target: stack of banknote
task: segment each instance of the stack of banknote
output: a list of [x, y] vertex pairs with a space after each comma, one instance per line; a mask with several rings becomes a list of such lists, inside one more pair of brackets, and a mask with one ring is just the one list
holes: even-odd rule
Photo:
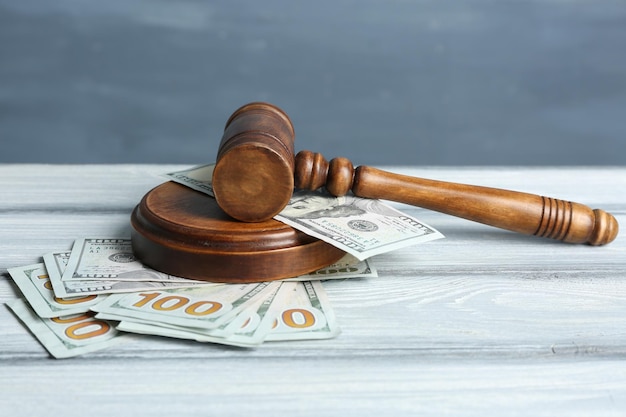
[[[86, 237], [77, 239], [70, 251], [60, 251], [44, 254], [41, 263], [8, 269], [23, 296], [7, 304], [54, 358], [65, 358], [96, 351], [145, 335], [152, 335], [245, 347], [255, 347], [265, 342], [331, 338], [341, 333], [331, 305], [322, 284], [322, 280], [377, 277], [377, 273], [371, 262], [372, 256], [405, 246], [440, 238], [441, 234], [429, 226], [378, 201], [351, 197], [336, 198], [320, 192], [296, 192], [289, 206], [275, 218], [346, 251], [346, 256], [335, 264], [309, 274], [284, 280], [249, 284], [230, 284], [210, 283], [173, 276], [148, 268], [134, 258], [130, 239], [123, 237]], [[167, 174], [167, 178], [211, 195], [210, 179], [212, 170], [210, 165]]]

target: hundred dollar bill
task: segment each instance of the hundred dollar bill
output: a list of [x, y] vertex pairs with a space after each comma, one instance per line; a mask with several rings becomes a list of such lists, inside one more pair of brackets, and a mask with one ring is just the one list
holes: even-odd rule
[[82, 297], [88, 295], [95, 295], [132, 292], [154, 289], [179, 288], [189, 287], [199, 285], [212, 285], [206, 282], [189, 280], [183, 281], [132, 281], [110, 280], [74, 280], [62, 281], [62, 276], [70, 256], [70, 252], [56, 252], [43, 255], [44, 263], [48, 271], [53, 290], [57, 297], [66, 298]]
[[[300, 190], [295, 192], [287, 207], [274, 218], [312, 236], [325, 241], [353, 255], [360, 260], [400, 248], [445, 237], [440, 232], [416, 219], [397, 210], [379, 200], [352, 196], [334, 197], [324, 191], [310, 191]], [[212, 181], [213, 165], [202, 165], [181, 171], [169, 173], [164, 177], [193, 189], [213, 196]]]
[[117, 330], [125, 332], [146, 335], [158, 336], [189, 340], [193, 340], [199, 342], [211, 343], [250, 348], [260, 345], [263, 341], [257, 342], [247, 342], [232, 340], [222, 337], [209, 334], [203, 334], [194, 329], [186, 329], [182, 327], [167, 327], [157, 324], [137, 322], [123, 320], [116, 326]]
[[154, 335], [229, 345], [244, 347], [254, 347], [263, 343], [264, 339], [270, 331], [276, 314], [277, 307], [276, 296], [279, 287], [275, 288], [271, 294], [264, 299], [260, 299], [237, 315], [233, 320], [213, 330], [206, 330], [181, 326], [169, 325], [162, 323], [153, 323], [137, 321], [123, 320], [117, 325], [118, 330], [149, 335]]
[[71, 295], [66, 291], [66, 287], [61, 279], [61, 277], [66, 268], [71, 252], [67, 251], [61, 251], [45, 254], [43, 258], [44, 263], [49, 275], [53, 291], [57, 297], [66, 297], [77, 296], [75, 295]]
[[303, 281], [341, 279], [366, 278], [378, 277], [377, 271], [369, 259], [360, 261], [352, 255], [347, 254], [336, 262], [326, 267], [310, 273], [294, 278], [285, 279], [285, 281]]
[[334, 197], [322, 191], [296, 191], [287, 206], [275, 218], [295, 228], [335, 246], [353, 255], [360, 260], [407, 246], [443, 238], [442, 234], [433, 228], [406, 214], [378, 200], [351, 196]]
[[264, 298], [275, 288], [280, 285], [280, 281], [251, 284], [227, 284], [211, 286], [200, 286], [189, 288], [140, 292], [125, 294], [112, 294], [104, 301], [90, 308], [94, 311], [110, 315], [121, 320], [125, 318], [136, 321], [171, 324], [181, 326], [208, 329], [215, 329], [232, 320], [243, 310], [255, 302], [255, 297]]
[[331, 304], [323, 287], [319, 281], [306, 281], [304, 282], [287, 282], [281, 287], [277, 296], [286, 298], [276, 316], [273, 329], [265, 339], [267, 341], [278, 341], [312, 339], [324, 339], [336, 337], [340, 332]]
[[92, 313], [83, 313], [52, 318], [39, 318], [23, 299], [17, 299], [7, 305], [14, 313], [30, 330], [51, 355], [57, 358], [68, 358], [108, 348], [121, 342], [129, 340], [129, 336], [119, 332], [111, 323], [94, 318]]
[[192, 167], [184, 170], [164, 174], [163, 177], [186, 186], [189, 188], [202, 192], [211, 196], [214, 196], [212, 184], [212, 177], [215, 164], [209, 164]]
[[30, 265], [8, 269], [9, 274], [20, 289], [22, 293], [32, 308], [39, 317], [49, 318], [72, 314], [87, 312], [91, 306], [103, 300], [104, 296], [85, 296], [69, 299], [65, 299], [55, 296], [48, 272], [43, 262]]
[[81, 280], [92, 280], [139, 281], [151, 281], [174, 282], [197, 283], [197, 281], [171, 275], [156, 271], [145, 266], [136, 259], [133, 254], [130, 239], [116, 238], [109, 239], [95, 238], [82, 238], [75, 241], [65, 270], [62, 275], [62, 281]]

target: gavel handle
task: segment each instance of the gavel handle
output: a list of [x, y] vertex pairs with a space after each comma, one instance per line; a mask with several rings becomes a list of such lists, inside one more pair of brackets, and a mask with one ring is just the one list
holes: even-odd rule
[[[418, 178], [392, 173], [363, 165], [354, 170], [350, 161], [344, 158], [336, 158], [324, 167], [325, 160], [318, 154], [302, 152], [296, 158], [296, 187], [314, 189], [323, 179], [328, 190], [335, 195], [343, 195], [351, 189], [356, 196], [389, 200], [409, 204], [520, 233], [555, 239], [570, 243], [587, 243], [591, 245], [604, 245], [614, 240], [618, 233], [618, 224], [614, 216], [600, 209], [593, 210], [581, 204], [521, 192]], [[305, 178], [307, 169], [314, 173], [311, 177]]]

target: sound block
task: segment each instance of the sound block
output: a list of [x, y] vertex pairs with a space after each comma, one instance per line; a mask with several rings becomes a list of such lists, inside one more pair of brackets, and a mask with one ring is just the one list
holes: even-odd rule
[[173, 182], [167, 182], [149, 191], [135, 208], [131, 216], [133, 252], [136, 258], [149, 267], [168, 274], [198, 280], [229, 283], [246, 283], [266, 281], [295, 277], [320, 269], [339, 260], [346, 252], [273, 219], [256, 223], [247, 223], [234, 220], [222, 211], [214, 198]]

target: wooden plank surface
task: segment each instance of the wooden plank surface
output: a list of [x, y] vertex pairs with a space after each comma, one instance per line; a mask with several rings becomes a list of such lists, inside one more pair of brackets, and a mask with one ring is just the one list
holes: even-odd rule
[[[146, 338], [74, 359], [53, 360], [5, 307], [0, 312], [0, 414], [32, 416], [53, 413], [68, 415], [203, 415], [489, 415], [622, 415], [626, 414], [626, 239], [623, 234], [605, 248], [566, 244], [519, 235], [413, 207], [395, 205], [441, 231], [447, 238], [375, 257], [379, 278], [324, 283], [343, 333], [332, 340], [268, 343], [251, 350], [161, 338]], [[37, 262], [45, 252], [68, 249], [77, 237], [129, 233], [129, 213], [144, 193], [165, 180], [158, 175], [183, 166], [127, 165], [7, 165], [0, 165], [0, 300], [3, 304], [19, 296], [5, 269]], [[394, 172], [437, 179], [514, 189], [583, 203], [612, 212], [623, 226], [626, 222], [626, 168], [431, 168], [387, 167]]]

